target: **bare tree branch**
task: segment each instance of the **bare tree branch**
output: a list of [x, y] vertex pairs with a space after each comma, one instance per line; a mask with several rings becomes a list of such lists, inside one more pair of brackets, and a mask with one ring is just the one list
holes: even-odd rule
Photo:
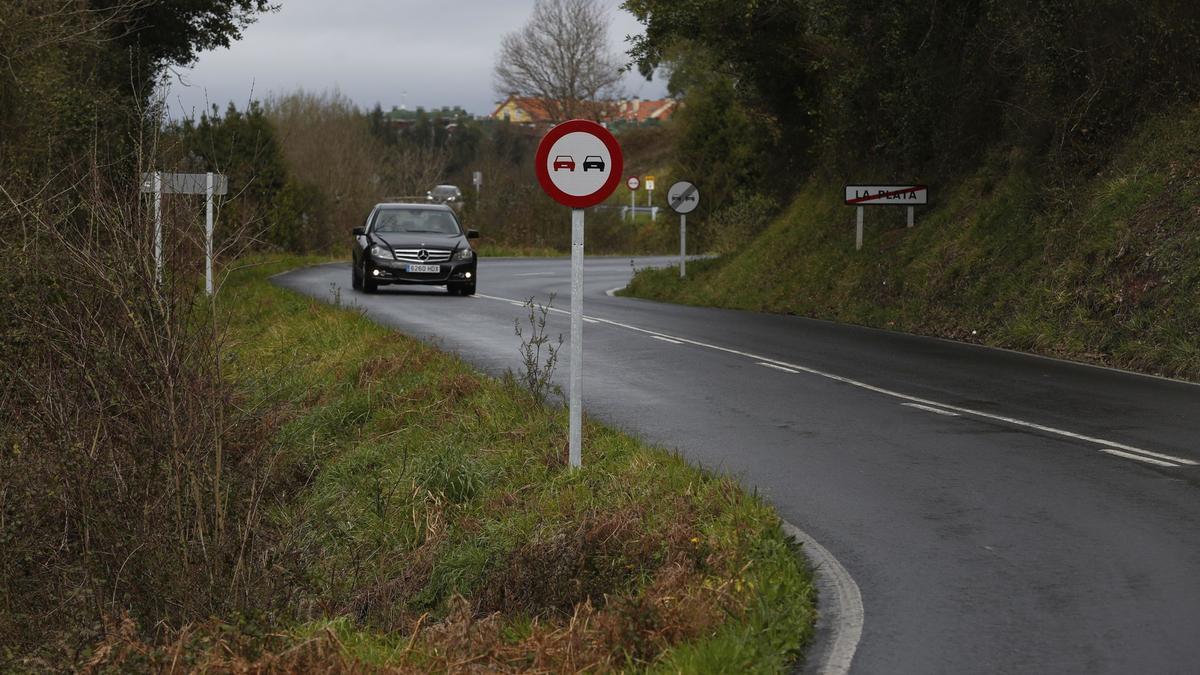
[[598, 117], [606, 105], [620, 94], [621, 62], [608, 43], [609, 16], [596, 0], [537, 0], [531, 17], [523, 28], [504, 36], [494, 69], [494, 86], [501, 97], [511, 94], [541, 99], [552, 117], [559, 121], [579, 117]]

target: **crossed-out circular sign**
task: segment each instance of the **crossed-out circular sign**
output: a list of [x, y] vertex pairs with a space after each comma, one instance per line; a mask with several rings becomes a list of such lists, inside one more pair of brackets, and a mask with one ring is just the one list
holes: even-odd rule
[[541, 139], [535, 159], [537, 176], [544, 191], [559, 203], [574, 208], [586, 208], [600, 203], [610, 196], [619, 183], [623, 167], [623, 157], [619, 144], [609, 131], [595, 122], [577, 119], [565, 122], [554, 127]]
[[672, 185], [668, 191], [667, 198], [668, 204], [676, 213], [685, 214], [689, 213], [697, 208], [699, 201], [699, 195], [698, 190], [695, 185], [687, 181], [679, 181]]
[[626, 184], [629, 190], [637, 190], [640, 186], [640, 179], [636, 176], [630, 176], [627, 180]]

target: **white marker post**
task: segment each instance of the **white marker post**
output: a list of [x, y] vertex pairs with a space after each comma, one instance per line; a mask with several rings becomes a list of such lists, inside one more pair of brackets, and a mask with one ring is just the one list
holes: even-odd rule
[[858, 206], [856, 209], [856, 219], [857, 223], [856, 230], [856, 250], [861, 250], [863, 242], [864, 232], [864, 207]]
[[163, 275], [163, 245], [162, 222], [162, 173], [157, 171], [153, 175], [154, 215], [154, 251], [155, 279], [157, 284], [161, 284]]
[[653, 206], [652, 199], [652, 195], [655, 188], [655, 176], [647, 176], [645, 180], [645, 188], [647, 191], [647, 206], [651, 209], [652, 222], [656, 222], [657, 211]]
[[584, 210], [577, 208], [572, 210], [572, 238], [571, 307], [570, 330], [571, 337], [570, 360], [571, 364], [569, 402], [569, 465], [574, 468], [582, 467], [582, 394], [583, 340], [584, 246]]
[[856, 250], [861, 250], [863, 242], [864, 218], [864, 206], [907, 206], [907, 228], [913, 227], [914, 219], [914, 206], [928, 204], [928, 187], [924, 185], [845, 185], [845, 205], [856, 206]]
[[481, 196], [482, 176], [482, 171], [473, 171], [473, 184], [476, 190], [476, 208], [480, 207], [479, 206]]
[[537, 150], [535, 169], [543, 190], [558, 202], [572, 209], [571, 228], [572, 253], [571, 291], [569, 403], [569, 465], [574, 469], [582, 466], [582, 397], [584, 259], [584, 210], [602, 202], [612, 194], [620, 180], [624, 160], [619, 144], [608, 130], [596, 123], [585, 120], [572, 120], [555, 126], [542, 139]]
[[699, 203], [699, 195], [697, 187], [692, 183], [685, 181], [678, 181], [669, 188], [667, 196], [668, 205], [676, 212], [680, 214], [680, 278], [686, 278], [686, 215], [696, 209]]
[[212, 296], [214, 291], [213, 272], [213, 210], [214, 176], [213, 172], [207, 172], [206, 177], [206, 237], [205, 241], [206, 253], [205, 279], [207, 295]]

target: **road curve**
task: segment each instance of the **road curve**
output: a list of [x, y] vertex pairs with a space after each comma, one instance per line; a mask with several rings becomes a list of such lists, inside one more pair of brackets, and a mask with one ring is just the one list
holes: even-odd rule
[[[1200, 386], [969, 345], [799, 318], [664, 304], [605, 295], [628, 281], [633, 268], [664, 263], [667, 259], [596, 258], [586, 266], [584, 401], [588, 414], [679, 451], [694, 463], [732, 473], [767, 497], [785, 518], [814, 536], [845, 566], [860, 587], [866, 618], [852, 673], [1194, 673], [1200, 661], [1200, 492]], [[438, 289], [386, 287], [376, 296], [351, 291], [348, 264], [319, 265], [278, 276], [277, 285], [330, 300], [332, 287], [379, 321], [453, 351], [491, 374], [520, 367], [513, 322], [524, 315], [518, 303], [530, 297], [569, 308], [569, 262], [565, 259], [486, 259], [480, 262], [479, 297], [455, 298]], [[568, 337], [567, 316], [554, 313], [549, 329]]]

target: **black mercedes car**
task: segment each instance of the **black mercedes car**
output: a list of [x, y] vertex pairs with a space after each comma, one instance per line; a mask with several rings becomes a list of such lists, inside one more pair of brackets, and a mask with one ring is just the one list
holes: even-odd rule
[[373, 294], [381, 284], [406, 284], [445, 285], [451, 294], [473, 295], [477, 289], [476, 256], [468, 240], [480, 236], [476, 230], [464, 230], [455, 213], [449, 206], [438, 204], [382, 203], [374, 207], [363, 226], [354, 228], [352, 285], [357, 290]]

